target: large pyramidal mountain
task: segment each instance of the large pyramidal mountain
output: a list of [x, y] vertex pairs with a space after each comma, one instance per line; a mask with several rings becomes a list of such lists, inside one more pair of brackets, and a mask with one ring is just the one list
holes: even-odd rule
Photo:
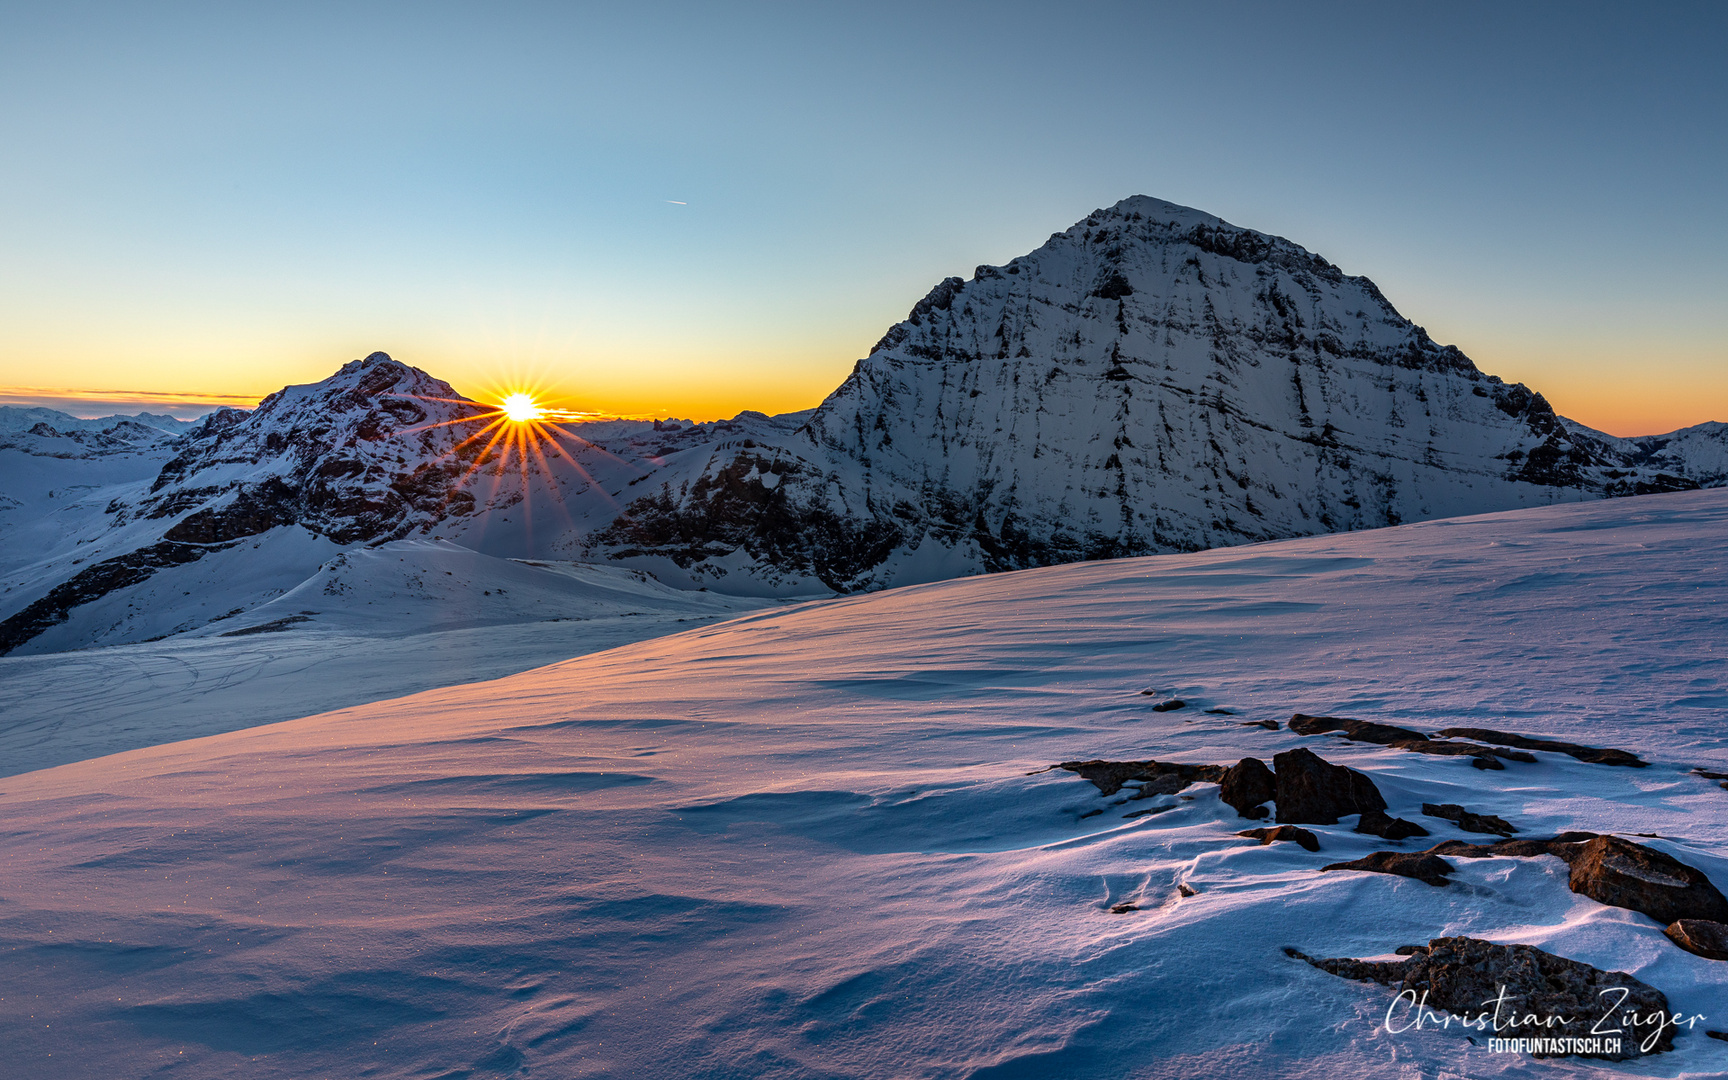
[[[1620, 440], [1559, 418], [1540, 395], [1481, 372], [1456, 348], [1439, 345], [1397, 312], [1369, 279], [1351, 276], [1295, 244], [1149, 197], [1135, 197], [1097, 212], [1026, 257], [942, 282], [887, 334], [791, 439], [719, 455], [701, 479], [638, 498], [601, 538], [599, 548], [617, 557], [669, 560], [694, 580], [717, 582], [737, 573], [778, 583], [812, 579], [843, 591], [1074, 560], [1193, 549], [1588, 498], [1671, 490], [1722, 482], [1724, 438], [1719, 424], [1658, 440]], [[1688, 460], [1714, 457], [1701, 476], [1688, 475]]]

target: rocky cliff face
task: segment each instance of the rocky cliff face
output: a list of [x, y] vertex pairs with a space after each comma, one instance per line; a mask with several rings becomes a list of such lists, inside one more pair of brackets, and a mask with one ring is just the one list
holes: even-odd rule
[[792, 439], [738, 453], [694, 484], [634, 501], [601, 543], [614, 556], [664, 555], [702, 578], [704, 561], [734, 551], [728, 571], [768, 578], [813, 577], [840, 591], [1068, 561], [1200, 548], [1571, 500], [1692, 487], [1685, 439], [1654, 449], [1586, 430], [1557, 416], [1539, 393], [1495, 379], [1400, 315], [1368, 279], [1351, 276], [1287, 240], [1235, 227], [1206, 213], [1137, 196], [1094, 214], [1025, 257], [941, 282], [888, 333]]

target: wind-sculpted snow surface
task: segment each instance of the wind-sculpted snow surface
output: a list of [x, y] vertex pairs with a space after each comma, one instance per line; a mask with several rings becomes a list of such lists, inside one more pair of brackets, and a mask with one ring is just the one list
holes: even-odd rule
[[[1690, 770], [1728, 771], [1726, 491], [1695, 491], [951, 581], [764, 612], [499, 680], [0, 780], [0, 1041], [8, 1070], [32, 1077], [134, 1076], [1063, 1077], [1707, 1076], [1728, 1072], [1727, 966], [1683, 950], [1648, 915], [1574, 891], [1562, 858], [1497, 850], [1422, 806], [1455, 804], [1516, 823], [1521, 838], [1614, 833], [1728, 886], [1728, 792]], [[1529, 947], [1652, 987], [1682, 1019], [1668, 1052], [1622, 1063], [1489, 1052], [1493, 1031], [1415, 1020], [1386, 987], [1338, 978], [1284, 952], [1391, 964], [1394, 949], [1444, 938]], [[1316, 843], [1261, 843], [1200, 769], [1301, 750], [1369, 777], [1393, 816], [1423, 822], [1433, 835], [1394, 841], [1355, 831], [1355, 817], [1301, 826]], [[1460, 758], [1262, 725], [1300, 712], [1425, 732], [1461, 727], [1630, 751], [1649, 765], [1618, 768], [1539, 748], [1487, 772]], [[1051, 763], [1102, 761], [1192, 765], [1190, 783], [1111, 792]], [[1322, 867], [1452, 842], [1444, 884]]]
[[[1662, 454], [1564, 421], [1539, 394], [1488, 375], [1402, 317], [1367, 278], [1350, 276], [1296, 244], [1153, 198], [1135, 197], [1097, 212], [1027, 256], [938, 284], [818, 409], [798, 439], [737, 454], [687, 490], [668, 489], [632, 504], [609, 535], [617, 555], [662, 554], [698, 572], [713, 551], [748, 553], [748, 573], [771, 579], [811, 575], [840, 590], [1071, 561], [1210, 547], [1611, 495], [1680, 489], [1723, 481], [1721, 433], [1673, 438]], [[1716, 459], [1693, 477], [1693, 456]], [[718, 586], [738, 565], [710, 571]]]

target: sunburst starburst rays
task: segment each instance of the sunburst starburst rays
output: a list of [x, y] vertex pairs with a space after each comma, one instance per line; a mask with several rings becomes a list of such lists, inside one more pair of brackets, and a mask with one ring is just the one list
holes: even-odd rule
[[[470, 414], [401, 429], [395, 434], [405, 436], [460, 425], [478, 425], [433, 460], [469, 459], [467, 466], [451, 483], [452, 490], [467, 484], [484, 469], [491, 481], [484, 505], [494, 503], [504, 477], [513, 471], [520, 477], [524, 517], [530, 515], [530, 485], [535, 474], [545, 478], [544, 487], [555, 501], [566, 525], [571, 525], [560, 484], [556, 481], [546, 452], [549, 447], [563, 449], [562, 457], [590, 488], [615, 507], [615, 500], [571, 451], [592, 450], [637, 473], [643, 471], [561, 425], [621, 418], [614, 415], [560, 407], [546, 402], [531, 388], [510, 388], [496, 395], [497, 405], [465, 399], [402, 394], [418, 400], [471, 407]], [[561, 447], [562, 440], [573, 445]]]

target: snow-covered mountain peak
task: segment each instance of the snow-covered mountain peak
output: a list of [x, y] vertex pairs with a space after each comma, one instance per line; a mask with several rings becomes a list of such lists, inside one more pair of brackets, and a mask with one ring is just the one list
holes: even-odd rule
[[[474, 499], [457, 484], [483, 449], [471, 439], [486, 408], [459, 395], [449, 384], [380, 352], [347, 364], [322, 382], [290, 386], [267, 396], [250, 414], [227, 410], [210, 418], [163, 469], [141, 509], [149, 517], [167, 516], [196, 505], [211, 519], [238, 518], [229, 525], [192, 528], [206, 543], [255, 533], [263, 523], [300, 523], [341, 543], [402, 537], [449, 515], [469, 512]], [[222, 507], [205, 505], [220, 498]]]
[[[778, 454], [739, 454], [734, 468], [710, 470], [740, 481], [633, 503], [611, 534], [622, 553], [666, 555], [687, 571], [721, 557], [703, 538], [725, 533], [743, 547], [713, 564], [735, 580], [741, 560], [768, 579], [804, 573], [841, 589], [877, 587], [949, 574], [1222, 545], [1599, 496], [1696, 486], [1678, 460], [1568, 426], [1538, 393], [1484, 374], [1457, 348], [1441, 345], [1397, 311], [1377, 287], [1292, 242], [1158, 199], [1136, 196], [1095, 212], [1022, 257], [939, 282], [880, 341]], [[772, 490], [754, 491], [756, 475], [776, 477]]]

